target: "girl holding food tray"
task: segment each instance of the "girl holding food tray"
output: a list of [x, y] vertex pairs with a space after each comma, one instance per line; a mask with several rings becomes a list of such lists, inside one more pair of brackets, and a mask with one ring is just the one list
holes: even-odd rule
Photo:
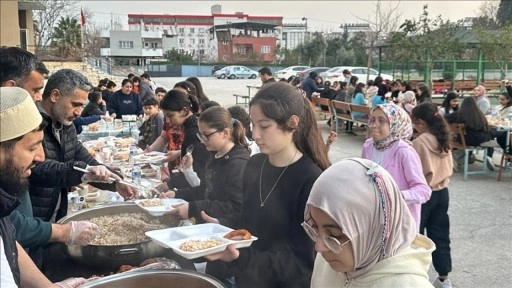
[[[247, 163], [243, 175], [243, 198], [238, 226], [230, 228], [243, 228], [258, 237], [258, 241], [253, 242], [250, 247], [238, 250], [231, 245], [224, 251], [205, 257], [219, 265], [211, 265], [218, 270], [210, 269], [206, 272], [220, 279], [233, 274], [236, 287], [309, 287], [314, 261], [314, 251], [312, 243], [300, 225], [304, 220], [304, 208], [312, 186], [317, 178], [330, 164], [327, 154], [327, 150], [317, 126], [315, 116], [308, 99], [303, 97], [294, 87], [286, 83], [278, 82], [263, 86], [250, 102], [250, 118], [253, 125], [253, 138], [259, 146], [261, 153], [252, 156]], [[216, 222], [223, 220], [210, 217], [203, 212], [202, 217], [208, 222]]]

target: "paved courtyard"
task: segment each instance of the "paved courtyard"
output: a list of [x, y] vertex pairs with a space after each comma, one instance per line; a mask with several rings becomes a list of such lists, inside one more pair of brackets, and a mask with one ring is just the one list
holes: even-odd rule
[[[463, 181], [462, 172], [457, 172], [452, 176], [449, 188], [451, 198], [449, 211], [451, 223], [451, 231], [453, 272], [449, 275], [454, 287], [512, 287], [512, 232], [512, 172], [508, 171], [503, 175], [501, 183], [497, 181], [497, 171], [482, 175], [470, 175], [467, 181]], [[206, 95], [211, 99], [227, 107], [235, 105], [235, 98], [233, 94], [248, 94], [247, 85], [260, 85], [259, 79], [253, 80], [244, 79], [238, 80], [223, 80], [212, 78], [200, 78]], [[331, 147], [329, 156], [333, 163], [345, 158], [360, 156], [364, 137], [360, 131], [358, 136], [339, 135], [337, 140]], [[154, 78], [157, 83], [171, 89], [176, 82], [184, 80], [186, 78]], [[326, 137], [329, 128], [322, 119], [318, 124]], [[494, 163], [498, 164], [501, 154], [495, 152]], [[431, 281], [435, 279], [436, 273], [431, 269]], [[474, 167], [482, 164], [477, 162]]]

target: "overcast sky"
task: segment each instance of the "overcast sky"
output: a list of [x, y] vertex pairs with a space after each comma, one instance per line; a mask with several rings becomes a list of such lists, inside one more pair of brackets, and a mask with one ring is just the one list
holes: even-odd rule
[[[339, 31], [340, 24], [344, 23], [363, 22], [355, 16], [368, 20], [375, 9], [374, 1], [258, 1], [163, 1], [101, 1], [95, 0], [93, 1], [82, 1], [81, 5], [90, 9], [94, 14], [93, 22], [102, 23], [110, 23], [112, 13], [114, 20], [119, 19], [127, 30], [127, 14], [131, 13], [154, 14], [178, 14], [211, 15], [211, 5], [218, 4], [222, 5], [222, 13], [229, 14], [237, 12], [243, 12], [252, 16], [284, 16], [283, 23], [300, 23], [303, 17], [308, 18], [308, 25], [312, 30], [323, 31]], [[421, 13], [423, 5], [427, 3], [430, 15], [435, 16], [440, 14], [445, 18], [453, 20], [476, 16], [479, 6], [485, 1], [421, 1], [401, 1], [398, 6], [403, 19], [418, 18]], [[386, 9], [392, 5], [396, 5], [397, 1], [382, 1], [382, 6]]]

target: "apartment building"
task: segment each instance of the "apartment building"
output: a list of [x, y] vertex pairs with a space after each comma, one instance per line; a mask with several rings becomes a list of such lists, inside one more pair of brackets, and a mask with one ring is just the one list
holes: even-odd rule
[[0, 3], [0, 25], [1, 29], [0, 38], [0, 46], [15, 46], [20, 47], [31, 52], [34, 52], [34, 42], [33, 19], [32, 10], [42, 10], [46, 8], [37, 0], [24, 0], [6, 1], [2, 0]]

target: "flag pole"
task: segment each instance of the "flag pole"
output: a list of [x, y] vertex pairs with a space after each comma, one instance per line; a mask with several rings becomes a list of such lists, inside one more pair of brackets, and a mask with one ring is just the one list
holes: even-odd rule
[[82, 56], [81, 58], [82, 62], [83, 70], [85, 70], [87, 64], [85, 62], [85, 51], [84, 46], [85, 48], [84, 41], [84, 35], [85, 17], [82, 7], [81, 8], [80, 12], [81, 28], [81, 44]]

